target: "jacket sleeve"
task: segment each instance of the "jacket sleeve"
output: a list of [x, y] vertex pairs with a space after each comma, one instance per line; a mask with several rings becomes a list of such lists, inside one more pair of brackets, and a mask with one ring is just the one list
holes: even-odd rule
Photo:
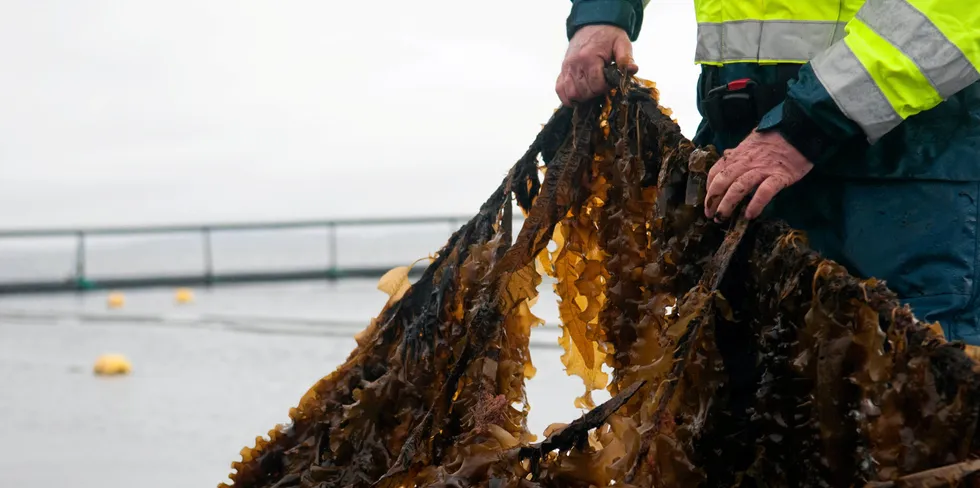
[[980, 28], [980, 9], [975, 0], [868, 0], [847, 24], [844, 37], [802, 67], [798, 79], [790, 84], [786, 100], [763, 118], [759, 130], [778, 129], [815, 164], [845, 140], [861, 136], [874, 143], [911, 116], [934, 107], [980, 79]]
[[579, 28], [586, 25], [601, 24], [607, 24], [619, 26], [627, 32], [631, 41], [636, 41], [639, 35], [643, 20], [644, 9], [651, 0], [572, 0], [572, 9], [566, 21], [566, 32], [569, 40]]

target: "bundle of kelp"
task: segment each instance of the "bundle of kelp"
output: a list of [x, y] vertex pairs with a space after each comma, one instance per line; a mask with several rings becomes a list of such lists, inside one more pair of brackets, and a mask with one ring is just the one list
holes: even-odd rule
[[[616, 88], [604, 99], [558, 110], [473, 219], [456, 232], [413, 285], [404, 277], [386, 280], [392, 299], [357, 339], [357, 347], [342, 366], [313, 386], [290, 413], [291, 423], [274, 429], [233, 464], [233, 487], [504, 486], [783, 487], [810, 486], [949, 486], [969, 482], [980, 463], [974, 461], [980, 390], [977, 369], [960, 345], [945, 341], [937, 324], [921, 324], [881, 281], [857, 279], [807, 247], [804, 235], [778, 222], [738, 220], [721, 225], [703, 217], [706, 172], [718, 157], [711, 148], [696, 149], [659, 105], [654, 85], [607, 71]], [[578, 421], [550, 426], [542, 443], [527, 430], [525, 382], [534, 376], [528, 346], [531, 329], [542, 322], [531, 313], [543, 272], [556, 278], [566, 370], [582, 378], [587, 388], [575, 404], [591, 410]], [[514, 199], [527, 217], [515, 240], [511, 226]], [[589, 392], [606, 388], [614, 397], [595, 407]]]

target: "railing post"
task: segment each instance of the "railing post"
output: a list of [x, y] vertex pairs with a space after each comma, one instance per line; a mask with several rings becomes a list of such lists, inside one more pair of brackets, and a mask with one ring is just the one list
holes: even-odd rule
[[208, 227], [202, 227], [202, 240], [204, 257], [205, 275], [205, 282], [207, 286], [211, 286], [213, 282], [214, 271], [211, 236], [211, 229]]
[[76, 288], [82, 290], [87, 288], [86, 269], [86, 256], [85, 233], [79, 230], [76, 234], [76, 245], [75, 268], [75, 280]]
[[338, 274], [338, 245], [337, 226], [336, 222], [328, 222], [329, 256], [328, 266], [329, 272], [335, 278]]

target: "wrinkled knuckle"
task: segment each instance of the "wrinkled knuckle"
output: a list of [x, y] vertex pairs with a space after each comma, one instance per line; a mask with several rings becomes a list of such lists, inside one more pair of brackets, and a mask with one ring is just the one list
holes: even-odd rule
[[777, 184], [774, 184], [761, 189], [758, 194], [766, 197], [766, 199], [770, 198], [780, 191], [783, 187]]
[[727, 180], [731, 178], [733, 176], [735, 167], [734, 168], [730, 166], [724, 168], [719, 172], [717, 176], [722, 179]]
[[590, 52], [585, 52], [587, 51], [583, 50], [572, 55], [569, 61], [575, 65], [575, 66], [583, 68], [592, 68], [590, 67], [596, 63], [594, 63], [595, 55]]

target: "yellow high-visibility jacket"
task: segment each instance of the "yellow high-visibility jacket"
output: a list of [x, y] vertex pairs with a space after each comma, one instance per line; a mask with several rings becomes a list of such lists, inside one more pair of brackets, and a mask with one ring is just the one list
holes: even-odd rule
[[[846, 116], [860, 126], [872, 144], [914, 114], [930, 109], [980, 79], [980, 0], [695, 0], [698, 36], [694, 62], [707, 65], [724, 65], [734, 63], [809, 63], [814, 73]], [[568, 20], [569, 36], [582, 24], [611, 23], [625, 27], [634, 41], [639, 33], [643, 9], [651, 0], [573, 0], [573, 10]]]

